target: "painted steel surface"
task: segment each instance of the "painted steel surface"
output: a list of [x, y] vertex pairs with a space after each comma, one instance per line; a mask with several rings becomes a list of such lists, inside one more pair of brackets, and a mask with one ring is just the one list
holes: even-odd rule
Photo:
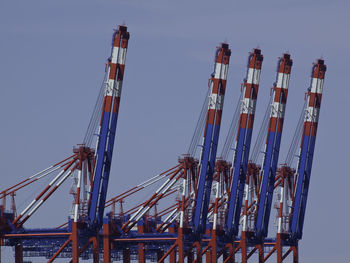
[[258, 94], [261, 66], [262, 66], [263, 56], [260, 49], [254, 49], [252, 53], [249, 55], [248, 62], [247, 76], [244, 85], [244, 97], [241, 103], [240, 117], [235, 150], [232, 167], [232, 181], [230, 189], [230, 194], [226, 218], [226, 222], [225, 226], [226, 230], [226, 235], [230, 238], [237, 236], [239, 227], [239, 222], [242, 204], [242, 200], [244, 192], [244, 187], [247, 169], [251, 139], [253, 128], [256, 105], [256, 101]]
[[[257, 251], [259, 262], [264, 262], [277, 250], [277, 262], [282, 262], [289, 254], [293, 252], [293, 263], [298, 261], [298, 241], [302, 236], [302, 232], [322, 93], [324, 76], [326, 69], [323, 60], [319, 60], [313, 69], [313, 74], [308, 96], [308, 104], [305, 112], [304, 129], [298, 167], [298, 177], [290, 224], [288, 214], [279, 213], [277, 238], [266, 238], [270, 214], [273, 188], [281, 187], [280, 207], [288, 206], [283, 198], [292, 194], [294, 170], [285, 166], [277, 170], [281, 177], [276, 176], [279, 149], [288, 90], [290, 69], [292, 65], [289, 55], [285, 54], [279, 61], [277, 79], [274, 88], [264, 160], [260, 196], [257, 214], [256, 235], [260, 240], [254, 238], [252, 219], [248, 228], [246, 224], [248, 212], [248, 193], [252, 184], [249, 180], [249, 176], [258, 174], [259, 168], [248, 161], [263, 57], [260, 50], [256, 49], [250, 54], [240, 110], [240, 117], [235, 152], [230, 174], [228, 173], [230, 164], [216, 158], [228, 69], [231, 52], [227, 44], [223, 44], [217, 49], [214, 71], [210, 80], [210, 92], [202, 150], [199, 162], [189, 155], [179, 159], [179, 164], [132, 188], [106, 202], [106, 197], [115, 136], [129, 34], [125, 26], [120, 26], [113, 37], [112, 54], [108, 62], [108, 73], [96, 152], [84, 145], [73, 150], [75, 154], [56, 164], [1, 192], [2, 198], [50, 173], [58, 172], [53, 179], [15, 219], [15, 208], [11, 212], [5, 211], [5, 205], [0, 206], [0, 246], [14, 246], [16, 262], [22, 262], [24, 257], [47, 257], [51, 263], [58, 257], [72, 258], [72, 262], [76, 263], [81, 259], [93, 258], [94, 262], [99, 262], [103, 252], [103, 262], [121, 261], [128, 262], [137, 259], [141, 262], [148, 260], [162, 262], [168, 257], [170, 262], [183, 263], [186, 257], [189, 262], [201, 262], [203, 256], [207, 262], [217, 262], [222, 255], [224, 262], [234, 262], [237, 254], [241, 254], [242, 262], [246, 262]], [[73, 214], [67, 222], [56, 228], [42, 229], [28, 229], [23, 227], [23, 223], [34, 213], [76, 169], [77, 177]], [[127, 198], [134, 198], [133, 194], [163, 179], [161, 186], [147, 200], [126, 211], [122, 207]], [[85, 192], [85, 185], [83, 181], [91, 178], [91, 193], [88, 212], [84, 206], [86, 198], [80, 199], [81, 192]], [[156, 210], [159, 202], [176, 193], [180, 196], [168, 207], [160, 211]], [[246, 192], [241, 236], [238, 238], [244, 191]], [[107, 217], [103, 217], [105, 206], [112, 206], [112, 210]], [[215, 200], [210, 200], [212, 189], [212, 181], [215, 180]], [[115, 212], [115, 204], [120, 202], [120, 212]], [[258, 179], [251, 177], [257, 190]], [[82, 166], [89, 165], [88, 172]], [[252, 201], [249, 206], [255, 208]], [[153, 215], [151, 208], [155, 208]]]
[[198, 234], [204, 232], [206, 224], [211, 191], [212, 181], [217, 150], [222, 114], [228, 69], [231, 52], [227, 44], [222, 44], [220, 48], [217, 51], [215, 63], [215, 70], [212, 76], [210, 84], [211, 86], [211, 93], [209, 98], [209, 102], [203, 141], [203, 146], [201, 154], [200, 165], [199, 181], [196, 199], [196, 204], [193, 221], [194, 227], [194, 232]]
[[112, 53], [108, 65], [108, 77], [105, 89], [105, 94], [101, 119], [99, 136], [97, 144], [95, 165], [94, 178], [88, 214], [90, 224], [97, 224], [97, 226], [101, 226], [103, 217], [104, 207], [107, 191], [111, 162], [113, 151], [116, 129], [122, 84], [124, 73], [126, 52], [129, 38], [129, 34], [125, 26], [120, 26], [113, 37], [113, 42]]
[[321, 103], [326, 67], [323, 59], [319, 59], [315, 65], [313, 66], [311, 80], [311, 86], [308, 91], [307, 106], [305, 113], [303, 132], [300, 151], [299, 161], [297, 171], [297, 180], [295, 196], [293, 207], [292, 216], [290, 224], [290, 230], [292, 239], [301, 239], [303, 227], [310, 181], [311, 171], [314, 153], [315, 143]]
[[292, 64], [292, 61], [289, 54], [283, 54], [283, 57], [279, 59], [278, 64], [276, 82], [273, 89], [273, 102], [271, 106], [270, 116], [264, 156], [262, 168], [262, 181], [259, 198], [257, 215], [255, 225], [255, 232], [258, 240], [267, 236], [270, 214], [273, 194], [280, 147], [285, 111], [286, 107], [290, 76]]

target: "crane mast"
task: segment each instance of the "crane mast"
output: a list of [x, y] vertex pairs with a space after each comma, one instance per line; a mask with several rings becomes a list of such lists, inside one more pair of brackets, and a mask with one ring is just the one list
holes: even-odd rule
[[194, 230], [196, 234], [202, 233], [205, 229], [208, 211], [213, 176], [217, 150], [222, 114], [229, 62], [231, 51], [227, 43], [223, 43], [216, 53], [214, 73], [212, 75], [210, 81], [211, 92], [209, 98], [205, 129], [203, 139], [203, 146], [200, 159], [199, 180], [196, 199], [196, 206], [193, 220]]
[[263, 56], [260, 49], [254, 49], [252, 53], [249, 55], [246, 79], [244, 83], [244, 96], [241, 104], [239, 124], [236, 142], [235, 152], [233, 160], [232, 169], [233, 177], [230, 189], [230, 194], [225, 225], [226, 229], [226, 234], [230, 238], [237, 236], [239, 227], [239, 222], [242, 204], [242, 200], [244, 192], [244, 187], [247, 169], [248, 160], [254, 121], [254, 118], [260, 78], [260, 74], [263, 58]]
[[297, 169], [297, 180], [290, 225], [290, 233], [292, 239], [301, 239], [307, 200], [310, 178], [313, 159], [316, 136], [323, 89], [326, 66], [323, 59], [318, 59], [317, 63], [313, 64], [311, 79], [311, 84], [307, 94], [307, 106], [305, 111], [303, 131], [300, 148], [299, 161]]
[[271, 107], [264, 156], [262, 168], [261, 183], [255, 227], [255, 233], [257, 238], [260, 239], [267, 236], [272, 200], [279, 154], [281, 138], [283, 129], [283, 125], [287, 99], [292, 62], [289, 54], [283, 54], [283, 57], [279, 59], [277, 69], [277, 75], [273, 90], [273, 101]]
[[98, 137], [95, 158], [94, 176], [92, 190], [89, 202], [88, 215], [88, 221], [90, 225], [101, 226], [102, 222], [109, 177], [114, 144], [119, 107], [125, 64], [126, 55], [129, 37], [129, 33], [127, 31], [127, 27], [123, 26], [119, 26], [117, 31], [113, 35], [111, 56], [108, 61], [108, 69], [107, 67], [108, 77], [105, 86], [105, 92]]

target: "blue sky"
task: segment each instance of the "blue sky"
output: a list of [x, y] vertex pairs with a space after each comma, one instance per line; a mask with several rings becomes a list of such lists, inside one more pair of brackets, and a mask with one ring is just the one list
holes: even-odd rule
[[[350, 91], [348, 87], [350, 6], [348, 1], [302, 0], [240, 1], [52, 1], [0, 1], [0, 110], [2, 147], [0, 153], [2, 164], [2, 189], [69, 155], [73, 146], [82, 141], [104, 73], [105, 61], [109, 55], [112, 31], [118, 24], [126, 23], [131, 35], [127, 57], [125, 76], [109, 190], [110, 197], [158, 172], [176, 164], [178, 156], [187, 150], [207, 88], [207, 81], [212, 71], [215, 47], [226, 40], [232, 51], [225, 103], [221, 138], [226, 135], [246, 68], [247, 55], [252, 48], [259, 47], [264, 55], [255, 130], [259, 127], [275, 76], [277, 57], [287, 50], [294, 61], [291, 79], [280, 161], [284, 159], [303, 103], [304, 93], [310, 82], [311, 65], [318, 57], [323, 57], [328, 67], [325, 84], [303, 239], [300, 243], [300, 262], [346, 262], [350, 255], [347, 247], [350, 231], [347, 226], [350, 181], [346, 166], [350, 144], [348, 137], [350, 126], [348, 122]], [[57, 225], [63, 223], [70, 207], [69, 183], [29, 222], [28, 226]], [[61, 212], [53, 217], [53, 209]]]

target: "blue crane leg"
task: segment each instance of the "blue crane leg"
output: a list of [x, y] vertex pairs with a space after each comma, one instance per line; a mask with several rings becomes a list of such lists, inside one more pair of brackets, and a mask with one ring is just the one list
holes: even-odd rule
[[102, 185], [100, 193], [98, 212], [98, 216], [97, 220], [99, 225], [102, 225], [103, 219], [104, 210], [107, 193], [110, 170], [112, 158], [115, 139], [116, 130], [118, 115], [118, 113], [112, 113], [110, 128], [108, 140], [107, 152], [106, 153], [105, 165], [103, 173], [102, 181]]
[[256, 229], [256, 236], [259, 238], [266, 237], [268, 232], [269, 219], [270, 215], [275, 181], [275, 179], [278, 162], [279, 153], [281, 137], [281, 133], [277, 132], [269, 132], [269, 135], [263, 168], [263, 175], [260, 193], [260, 198], [258, 206], [257, 218], [255, 227]]
[[96, 166], [95, 171], [93, 186], [91, 196], [89, 209], [88, 214], [90, 222], [94, 222], [96, 219], [97, 203], [98, 203], [101, 181], [104, 165], [105, 155], [105, 151], [107, 142], [108, 130], [110, 116], [110, 112], [104, 112], [103, 115], [99, 141], [97, 149], [97, 158], [95, 166]]
[[311, 172], [316, 137], [312, 136], [304, 136], [303, 139], [302, 148], [298, 170], [298, 179], [297, 183], [293, 210], [291, 224], [291, 233], [293, 238], [302, 239], [302, 232], [303, 228], [306, 205]]
[[206, 189], [206, 178], [208, 174], [210, 174], [209, 168], [210, 170], [211, 168], [209, 165], [210, 150], [211, 146], [211, 140], [213, 131], [213, 127], [214, 128], [212, 124], [208, 124], [206, 128], [206, 132], [204, 142], [202, 155], [201, 160], [201, 165], [199, 181], [197, 195], [196, 205], [194, 217], [194, 224], [195, 230], [196, 232], [200, 231], [200, 226], [201, 218], [205, 195], [204, 192]]
[[240, 128], [238, 140], [235, 154], [234, 163], [234, 168], [229, 203], [226, 222], [226, 226], [230, 237], [237, 236], [239, 228], [239, 224], [240, 214], [242, 206], [242, 202], [244, 191], [244, 187], [246, 176], [249, 154], [252, 133], [252, 129]]
[[205, 229], [208, 211], [208, 206], [209, 208], [211, 190], [213, 177], [215, 163], [217, 150], [220, 127], [219, 125], [214, 125], [214, 131], [213, 140], [211, 145], [211, 149], [209, 161], [208, 165], [209, 165], [205, 186], [205, 193], [203, 207], [201, 218], [201, 230]]

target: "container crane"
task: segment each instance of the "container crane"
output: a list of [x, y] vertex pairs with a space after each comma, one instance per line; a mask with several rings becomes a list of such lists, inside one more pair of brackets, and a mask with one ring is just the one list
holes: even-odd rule
[[[308, 189], [309, 185], [316, 137], [325, 74], [326, 70], [326, 66], [323, 59], [319, 59], [312, 67], [311, 84], [307, 91], [305, 103], [285, 162], [278, 171], [278, 179], [275, 184], [279, 189], [279, 204], [277, 204], [277, 229], [275, 245], [271, 251], [266, 255], [265, 259], [269, 258], [275, 250], [276, 251], [277, 263], [281, 263], [289, 254], [293, 252], [293, 262], [299, 262], [299, 250], [298, 245], [299, 241], [302, 237], [303, 226], [305, 214]], [[297, 169], [290, 168], [291, 165], [299, 142], [300, 142]], [[288, 248], [285, 252], [282, 248]]]
[[[253, 151], [256, 156], [255, 149], [261, 148], [267, 129], [267, 136], [262, 168], [256, 164], [255, 159], [248, 161], [263, 57], [259, 48], [249, 54], [246, 78], [243, 84], [242, 94], [234, 115], [234, 121], [224, 146], [222, 158], [216, 158], [231, 50], [225, 42], [216, 51], [214, 71], [209, 81], [209, 90], [188, 153], [179, 159], [177, 165], [106, 201], [116, 129], [129, 35], [125, 26], [119, 26], [113, 36], [111, 56], [108, 60], [105, 83], [101, 91], [83, 144], [73, 149], [74, 154], [11, 187], [0, 192], [0, 245], [13, 246], [15, 251], [15, 262], [23, 263], [23, 252], [28, 256], [45, 256], [51, 263], [58, 257], [71, 257], [73, 263], [77, 263], [80, 258], [93, 258], [93, 262], [99, 262], [102, 252], [104, 262], [109, 263], [113, 260], [122, 260], [126, 263], [136, 259], [141, 263], [150, 259], [162, 263], [169, 256], [169, 263], [183, 263], [186, 257], [189, 262], [201, 263], [204, 255], [207, 262], [215, 263], [223, 255], [223, 263], [234, 262], [236, 253], [241, 250], [242, 262], [246, 262], [258, 249], [260, 262], [265, 262], [277, 249], [277, 262], [281, 263], [293, 250], [294, 262], [298, 262], [298, 241], [301, 239], [318, 122], [326, 67], [322, 58], [313, 66], [311, 85], [308, 91], [305, 111], [297, 127], [304, 129], [292, 141], [293, 148], [288, 154], [295, 153], [297, 137], [301, 139], [298, 170], [291, 169], [289, 162], [277, 169], [278, 160], [292, 61], [288, 53], [279, 59], [276, 81], [271, 98], [272, 104], [265, 115], [257, 146]], [[71, 191], [74, 197], [73, 212], [68, 222], [56, 228], [38, 229], [25, 229], [24, 224], [40, 207], [72, 174], [75, 182]], [[17, 191], [51, 174], [56, 174], [52, 180], [17, 217], [13, 198]], [[267, 237], [273, 190], [280, 190], [277, 238]], [[127, 198], [135, 200], [135, 195], [156, 184], [160, 185], [150, 198], [144, 199], [134, 207], [124, 210], [123, 203]], [[196, 146], [202, 133], [202, 127], [205, 127], [199, 161], [194, 158]], [[233, 131], [237, 131], [233, 164], [226, 161], [235, 136]], [[97, 128], [98, 134], [95, 150], [91, 149], [92, 135]], [[12, 197], [12, 211], [5, 211], [7, 195]], [[166, 201], [166, 208], [157, 209], [160, 201]], [[113, 206], [107, 217], [103, 216], [105, 208]], [[177, 194], [176, 202], [169, 205], [169, 198]], [[115, 212], [115, 203], [120, 204], [120, 213]], [[94, 122], [100, 116], [100, 123]]]
[[[52, 174], [58, 173], [50, 182], [18, 216], [6, 214], [7, 218], [6, 222], [7, 232], [0, 234], [3, 238], [8, 238], [10, 244], [16, 243], [15, 256], [17, 262], [22, 262], [24, 244], [27, 250], [34, 245], [42, 246], [38, 253], [49, 258], [50, 263], [63, 251], [70, 251], [73, 263], [78, 262], [80, 253], [92, 242], [94, 262], [98, 262], [99, 252], [98, 236], [102, 223], [109, 178], [111, 161], [113, 150], [124, 71], [126, 54], [129, 36], [126, 26], [119, 26], [113, 35], [111, 56], [108, 60], [107, 79], [104, 88], [104, 96], [96, 149], [95, 151], [83, 144], [74, 149], [74, 154], [13, 186], [7, 189], [14, 193], [24, 187]], [[72, 218], [65, 224], [57, 228], [39, 229], [24, 229], [24, 224], [70, 176], [77, 173], [74, 205]], [[90, 178], [90, 190], [91, 194], [85, 204], [85, 193], [82, 193], [81, 188], [85, 188], [87, 178]], [[56, 245], [49, 247], [45, 244], [49, 241]], [[87, 211], [82, 211], [87, 204]], [[58, 251], [51, 251], [58, 246]], [[81, 247], [83, 241], [87, 244]], [[7, 194], [3, 192], [3, 199]]]

